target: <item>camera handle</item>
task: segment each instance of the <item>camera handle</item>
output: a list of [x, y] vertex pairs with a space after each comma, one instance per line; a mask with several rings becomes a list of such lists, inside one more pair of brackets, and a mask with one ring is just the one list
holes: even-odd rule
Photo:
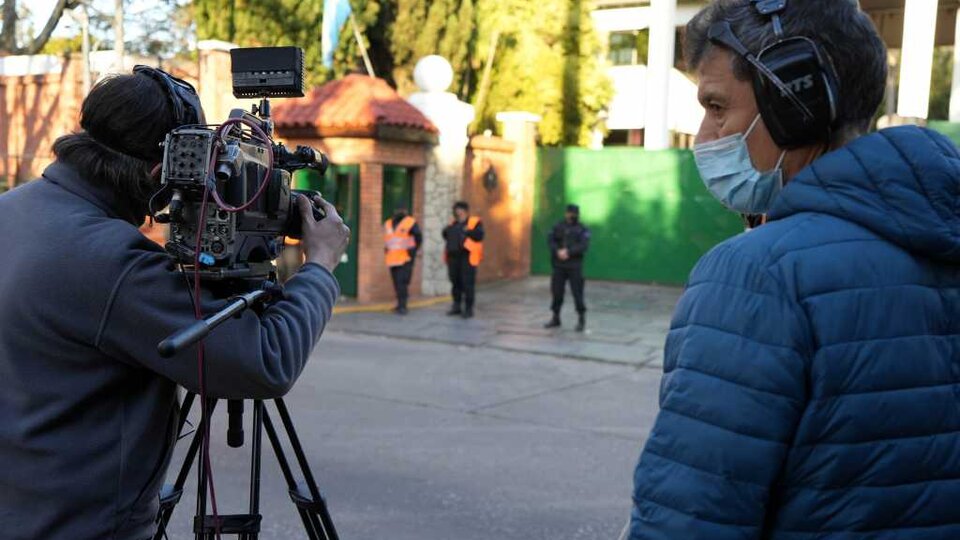
[[274, 292], [272, 289], [266, 288], [236, 296], [225, 308], [204, 319], [199, 320], [191, 325], [172, 334], [158, 344], [157, 349], [161, 357], [169, 358], [187, 347], [196, 343], [208, 335], [215, 328], [236, 314], [248, 308], [261, 301], [268, 300]]

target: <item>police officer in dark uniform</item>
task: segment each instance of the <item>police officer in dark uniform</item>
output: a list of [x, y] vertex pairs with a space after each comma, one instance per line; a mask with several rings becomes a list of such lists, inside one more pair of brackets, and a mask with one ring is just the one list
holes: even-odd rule
[[485, 234], [482, 221], [476, 216], [471, 216], [468, 203], [460, 201], [453, 206], [453, 221], [441, 232], [446, 243], [444, 259], [448, 266], [448, 274], [452, 286], [453, 306], [448, 315], [472, 318], [474, 314], [475, 286], [478, 267], [483, 257], [483, 241]]
[[561, 326], [560, 314], [563, 303], [567, 280], [569, 280], [579, 318], [576, 330], [580, 332], [584, 331], [586, 322], [586, 306], [584, 300], [584, 288], [585, 282], [582, 271], [583, 259], [589, 247], [590, 235], [589, 229], [579, 221], [579, 206], [571, 204], [566, 207], [565, 219], [556, 224], [548, 236], [548, 244], [551, 252], [553, 270], [551, 282], [553, 318], [544, 327], [549, 328], [556, 328]]

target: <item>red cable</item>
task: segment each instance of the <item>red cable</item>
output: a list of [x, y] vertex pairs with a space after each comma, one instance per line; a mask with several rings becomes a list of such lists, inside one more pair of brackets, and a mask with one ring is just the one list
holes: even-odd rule
[[[209, 489], [214, 520], [216, 539], [220, 540], [220, 526], [212, 468], [209, 451], [210, 441], [210, 420], [207, 405], [205, 384], [203, 376], [204, 370], [204, 344], [202, 339], [198, 345], [197, 357], [198, 369], [198, 379], [200, 395], [203, 431], [203, 465], [208, 470]], [[195, 317], [198, 321], [203, 318], [200, 296], [199, 260], [201, 248], [201, 243], [208, 200], [209, 190], [204, 186], [202, 200], [197, 225], [197, 230], [194, 249], [195, 253], [194, 268], [194, 293], [193, 297]]]
[[[224, 202], [215, 188], [212, 192], [214, 200], [219, 208], [230, 213], [240, 212], [250, 207], [261, 197], [269, 183], [274, 155], [270, 139], [256, 123], [243, 118], [233, 118], [223, 123], [217, 131], [217, 137], [222, 138], [227, 128], [233, 125], [242, 124], [247, 126], [266, 144], [268, 163], [264, 176], [257, 191], [252, 198], [239, 207], [235, 207]], [[212, 468], [209, 451], [210, 435], [210, 422], [207, 406], [205, 386], [203, 377], [204, 345], [202, 340], [198, 345], [197, 360], [202, 417], [207, 417], [203, 425], [203, 462], [208, 471], [209, 481], [209, 489], [214, 520], [216, 539], [220, 540], [220, 526]], [[200, 299], [200, 280], [199, 273], [202, 233], [205, 228], [206, 207], [210, 193], [208, 186], [204, 183], [201, 207], [198, 218], [194, 250], [194, 299], [195, 319], [202, 319], [202, 311]], [[206, 177], [212, 178], [219, 148], [214, 144]]]
[[[251, 206], [261, 197], [269, 183], [270, 177], [272, 173], [272, 167], [274, 156], [272, 145], [269, 136], [255, 123], [244, 118], [233, 118], [224, 122], [217, 131], [217, 137], [222, 138], [227, 128], [233, 125], [242, 124], [248, 126], [260, 140], [266, 144], [268, 166], [266, 167], [264, 176], [257, 191], [251, 199], [247, 201], [241, 206], [235, 207], [224, 202], [216, 190], [213, 191], [213, 197], [219, 208], [225, 211], [232, 213], [239, 212], [245, 210]], [[210, 160], [210, 165], [209, 174], [212, 174], [215, 163], [218, 150], [217, 146], [214, 146], [214, 150]]]

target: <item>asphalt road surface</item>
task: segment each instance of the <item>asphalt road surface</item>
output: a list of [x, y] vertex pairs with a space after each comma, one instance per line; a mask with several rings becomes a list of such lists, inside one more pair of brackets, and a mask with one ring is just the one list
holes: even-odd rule
[[[660, 368], [554, 357], [544, 354], [328, 331], [287, 402], [342, 540], [615, 540], [628, 516], [632, 473], [641, 445], [655, 418]], [[230, 449], [225, 444], [226, 418], [221, 406], [213, 432], [212, 457], [220, 514], [246, 511], [249, 467], [248, 448]], [[264, 539], [307, 538], [289, 500], [280, 470], [267, 445], [263, 465], [262, 507]], [[172, 538], [189, 538], [195, 502], [193, 477], [168, 529]], [[170, 469], [172, 474], [179, 465], [187, 441], [182, 441]]]

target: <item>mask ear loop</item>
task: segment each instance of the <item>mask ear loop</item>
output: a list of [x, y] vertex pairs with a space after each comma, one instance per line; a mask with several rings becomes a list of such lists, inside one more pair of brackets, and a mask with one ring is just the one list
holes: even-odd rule
[[758, 113], [746, 132], [744, 134], [744, 140], [746, 140], [752, 133], [761, 118], [761, 114]]
[[[786, 150], [782, 150], [780, 156], [774, 169], [774, 170], [781, 169], [784, 159], [785, 161], [785, 156], [787, 152]], [[781, 184], [782, 182], [782, 176], [781, 178]]]

